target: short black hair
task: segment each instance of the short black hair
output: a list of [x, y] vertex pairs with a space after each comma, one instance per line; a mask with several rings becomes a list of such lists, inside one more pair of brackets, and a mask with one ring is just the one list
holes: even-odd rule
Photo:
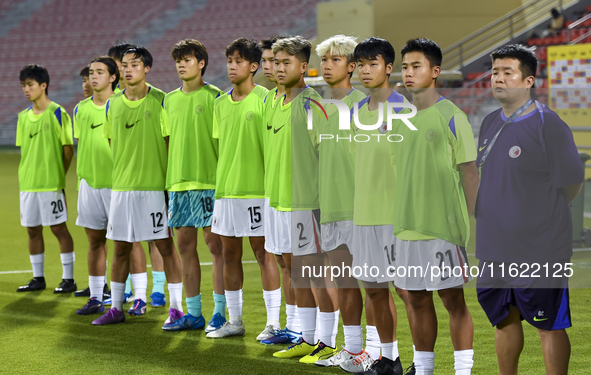
[[[241, 57], [249, 61], [249, 63], [255, 63], [260, 64], [262, 56], [262, 50], [259, 48], [257, 40], [254, 39], [238, 38], [226, 47], [225, 52], [225, 56], [228, 57], [237, 51]], [[253, 74], [256, 74], [256, 70]]]
[[384, 60], [386, 65], [394, 63], [395, 57], [395, 52], [393, 47], [390, 42], [382, 38], [376, 37], [369, 37], [360, 42], [356, 47], [353, 54], [354, 61], [357, 61], [361, 59], [376, 59], [379, 54]]
[[91, 64], [95, 62], [99, 62], [104, 64], [108, 67], [107, 68], [109, 75], [115, 75], [116, 77], [115, 81], [111, 83], [113, 92], [116, 88], [119, 81], [120, 76], [118, 67], [115, 61], [112, 57], [108, 56], [99, 56], [94, 58], [91, 62]]
[[50, 81], [49, 73], [45, 67], [34, 64], [30, 64], [32, 65], [27, 65], [20, 70], [19, 77], [21, 83], [28, 79], [32, 79], [36, 81], [40, 85], [46, 83], [47, 85], [45, 90], [46, 96], [48, 93], [48, 89]]
[[490, 55], [493, 63], [497, 59], [511, 58], [519, 61], [519, 68], [522, 73], [522, 80], [530, 76], [536, 77], [538, 62], [534, 52], [525, 46], [520, 44], [514, 44], [512, 45], [505, 45], [493, 51]]
[[432, 67], [441, 66], [442, 62], [442, 52], [440, 47], [437, 43], [432, 40], [425, 38], [416, 38], [408, 40], [401, 50], [401, 57], [403, 58], [405, 54], [413, 52], [418, 52], [422, 53], [429, 62]]
[[81, 77], [89, 77], [89, 66], [84, 67], [80, 72], [79, 75]]
[[151, 54], [145, 47], [141, 46], [136, 46], [129, 48], [124, 51], [121, 56], [121, 60], [125, 55], [129, 54], [133, 54], [133, 59], [140, 59], [143, 63], [145, 67], [151, 67], [153, 62], [153, 58]]
[[118, 43], [109, 49], [107, 54], [112, 58], [120, 61], [125, 51], [130, 48], [135, 47], [136, 46], [132, 44], [127, 42], [122, 41], [118, 41]]
[[291, 36], [283, 35], [279, 35], [268, 39], [262, 40], [259, 44], [260, 47], [263, 51], [268, 49], [272, 51], [272, 46], [277, 40], [282, 39], [288, 38]]
[[186, 39], [180, 41], [175, 44], [171, 53], [172, 57], [175, 61], [180, 60], [188, 56], [194, 56], [198, 62], [204, 60], [204, 66], [201, 73], [202, 77], [205, 73], [208, 62], [208, 53], [206, 47], [202, 43], [197, 40], [193, 39]]

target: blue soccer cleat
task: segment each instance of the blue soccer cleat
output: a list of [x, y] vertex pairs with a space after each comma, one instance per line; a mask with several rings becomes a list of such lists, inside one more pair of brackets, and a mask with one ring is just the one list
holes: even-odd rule
[[128, 309], [128, 314], [132, 316], [140, 316], [145, 314], [147, 305], [146, 302], [140, 299], [136, 299], [133, 304], [132, 308]]
[[166, 299], [164, 294], [157, 292], [150, 294], [151, 302], [150, 300], [150, 305], [153, 307], [161, 307], [165, 306], [166, 302]]
[[260, 341], [260, 343], [268, 345], [271, 344], [296, 344], [302, 337], [301, 333], [295, 332], [288, 329], [284, 328], [285, 329], [273, 331], [274, 335], [271, 337]]
[[93, 297], [89, 299], [83, 308], [77, 310], [76, 313], [79, 315], [87, 315], [102, 312], [104, 311], [104, 308], [102, 302], [98, 300], [99, 299]]
[[126, 293], [124, 294], [124, 298], [123, 302], [125, 303], [129, 303], [134, 301], [134, 299], [133, 292], [129, 292], [131, 293]]
[[203, 316], [195, 317], [189, 314], [187, 314], [172, 323], [163, 325], [162, 329], [166, 331], [173, 331], [194, 330], [201, 329], [205, 327], [205, 320]]
[[206, 334], [207, 333], [212, 332], [221, 328], [226, 321], [225, 317], [223, 317], [220, 313], [216, 313], [212, 318], [205, 329]]

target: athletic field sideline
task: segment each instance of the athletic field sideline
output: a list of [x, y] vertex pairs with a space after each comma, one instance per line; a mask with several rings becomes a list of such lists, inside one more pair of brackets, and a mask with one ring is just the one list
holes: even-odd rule
[[[323, 368], [298, 363], [297, 359], [276, 359], [271, 354], [284, 346], [265, 346], [256, 341], [256, 335], [265, 327], [266, 319], [259, 269], [256, 263], [244, 263], [244, 319], [247, 335], [219, 340], [206, 339], [203, 331], [163, 332], [161, 328], [169, 310], [149, 308], [144, 317], [126, 317], [126, 323], [112, 326], [92, 326], [91, 322], [96, 316], [77, 316], [75, 310], [83, 306], [85, 299], [51, 293], [61, 280], [61, 267], [57, 240], [45, 229], [46, 248], [45, 275], [48, 288], [42, 292], [16, 294], [17, 287], [29, 281], [32, 275], [27, 248], [27, 235], [19, 220], [18, 166], [20, 154], [0, 151], [0, 189], [3, 222], [0, 228], [0, 350], [2, 354], [0, 374], [76, 374], [86, 372], [118, 374], [242, 374], [301, 374], [344, 373], [338, 368]], [[572, 347], [569, 374], [588, 374], [591, 326], [591, 251], [575, 252], [573, 271], [577, 277], [574, 283], [587, 288], [572, 288], [570, 292], [573, 328], [568, 329]], [[474, 360], [473, 375], [498, 374], [494, 343], [494, 332], [476, 299], [476, 290], [472, 287], [466, 290], [467, 303], [474, 321]], [[77, 197], [76, 160], [75, 156], [67, 178], [66, 194], [69, 218], [68, 225], [74, 241], [76, 257], [75, 279], [80, 289], [87, 286], [88, 278], [86, 259], [88, 243], [83, 229], [75, 226]], [[439, 322], [439, 334], [435, 349], [437, 374], [453, 374], [453, 347], [450, 340], [447, 314], [439, 299], [435, 298]], [[533, 327], [525, 323], [525, 347], [520, 362], [520, 374], [538, 375], [545, 373], [538, 335]], [[413, 357], [410, 332], [402, 302], [395, 296], [398, 313], [398, 334], [400, 357], [405, 368]], [[213, 309], [210, 265], [203, 265], [202, 292], [204, 297], [203, 316], [210, 316]], [[202, 262], [212, 262], [201, 235], [198, 250]], [[255, 261], [249, 246], [245, 240], [244, 261]], [[341, 325], [337, 346], [344, 345]], [[467, 252], [474, 254], [474, 234]], [[585, 226], [591, 227], [591, 219], [585, 219]], [[114, 245], [109, 240], [109, 258]], [[478, 264], [472, 256], [471, 265]]]

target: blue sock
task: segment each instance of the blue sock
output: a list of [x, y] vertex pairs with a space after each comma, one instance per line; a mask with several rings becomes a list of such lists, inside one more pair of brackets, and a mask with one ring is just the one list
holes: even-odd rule
[[164, 284], [166, 279], [165, 272], [153, 271], [152, 270], [153, 284], [152, 293], [158, 293], [165, 294], [164, 289]]
[[193, 297], [187, 297], [186, 300], [187, 309], [188, 313], [194, 317], [198, 317], [202, 315], [202, 305], [201, 294], [198, 295]]
[[213, 295], [214, 305], [215, 303], [213, 315], [217, 314], [218, 313], [225, 318], [226, 306], [226, 299], [225, 295], [221, 295], [217, 294], [214, 291]]
[[131, 281], [131, 276], [132, 275], [128, 274], [128, 277], [125, 283], [125, 294], [130, 294], [132, 292]]

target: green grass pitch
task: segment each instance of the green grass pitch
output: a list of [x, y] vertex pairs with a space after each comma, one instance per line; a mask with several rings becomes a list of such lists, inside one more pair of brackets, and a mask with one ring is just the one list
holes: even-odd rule
[[[2, 220], [0, 227], [0, 346], [2, 355], [0, 374], [76, 374], [86, 372], [118, 374], [157, 374], [161, 373], [184, 374], [299, 374], [342, 373], [339, 368], [327, 369], [298, 363], [295, 359], [274, 359], [271, 354], [284, 346], [263, 346], [254, 339], [265, 326], [266, 317], [258, 265], [251, 263], [244, 263], [244, 316], [246, 336], [217, 340], [206, 339], [203, 331], [173, 333], [161, 331], [161, 326], [167, 315], [167, 310], [150, 308], [144, 317], [127, 317], [126, 323], [111, 326], [95, 327], [90, 324], [96, 316], [77, 316], [74, 311], [85, 303], [85, 299], [51, 294], [61, 279], [61, 268], [57, 241], [48, 229], [44, 230], [46, 253], [46, 277], [48, 290], [19, 295], [14, 290], [31, 278], [33, 273], [6, 273], [10, 271], [30, 270], [26, 231], [19, 222], [18, 164], [20, 155], [3, 151], [0, 155], [0, 188]], [[588, 274], [591, 267], [591, 253], [579, 251], [574, 258], [576, 276], [581, 275], [574, 284], [587, 288], [572, 288], [570, 293], [573, 327], [568, 330], [572, 346], [570, 374], [588, 374], [591, 348], [591, 292]], [[469, 286], [466, 290], [466, 297], [475, 325], [474, 346], [475, 352], [473, 374], [498, 374], [494, 343], [494, 330], [477, 302], [475, 289]], [[86, 259], [88, 243], [83, 229], [75, 226], [77, 193], [75, 157], [67, 177], [68, 226], [74, 240], [76, 256], [75, 279], [81, 289], [88, 284]], [[436, 298], [439, 326], [439, 333], [436, 345], [436, 374], [453, 374], [453, 349], [449, 335], [448, 317], [440, 301]], [[524, 323], [526, 345], [521, 357], [520, 374], [538, 375], [545, 373], [540, 343], [536, 330]], [[395, 296], [398, 313], [398, 335], [400, 355], [404, 366], [409, 365], [412, 358], [411, 336], [402, 302]], [[210, 318], [213, 308], [210, 265], [203, 267], [202, 293], [206, 320]], [[212, 261], [201, 236], [198, 248], [201, 262]], [[245, 241], [244, 260], [254, 260], [251, 250]], [[337, 342], [338, 347], [344, 343], [341, 329]], [[467, 252], [474, 253], [474, 240]], [[283, 307], [281, 321], [285, 324], [285, 312]], [[110, 257], [114, 245], [109, 241]], [[591, 220], [587, 220], [586, 226], [591, 226]], [[477, 264], [473, 257], [470, 263]]]

